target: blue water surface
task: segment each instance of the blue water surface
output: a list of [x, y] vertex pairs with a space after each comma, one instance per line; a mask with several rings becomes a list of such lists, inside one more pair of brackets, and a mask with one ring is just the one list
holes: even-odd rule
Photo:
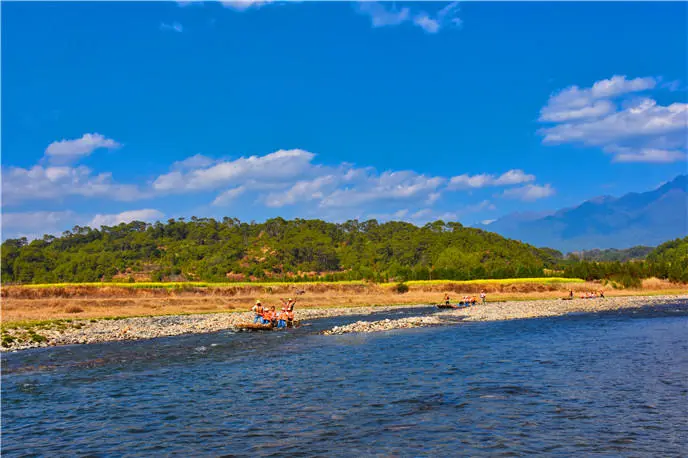
[[100, 457], [197, 456], [461, 456], [685, 456], [688, 452], [688, 305], [681, 304], [637, 311], [487, 323], [465, 323], [444, 327], [399, 330], [382, 333], [323, 336], [318, 331], [361, 318], [351, 317], [311, 321], [311, 325], [286, 332], [248, 333], [225, 332], [140, 341], [40, 349], [4, 355], [2, 385], [2, 456], [96, 456]]

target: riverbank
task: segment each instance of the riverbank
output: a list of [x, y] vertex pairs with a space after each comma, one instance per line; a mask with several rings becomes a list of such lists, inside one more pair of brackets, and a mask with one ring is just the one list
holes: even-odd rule
[[320, 283], [219, 284], [187, 283], [157, 283], [44, 285], [4, 286], [0, 291], [2, 298], [2, 324], [31, 321], [62, 320], [85, 320], [106, 318], [248, 311], [257, 298], [267, 305], [279, 305], [281, 299], [296, 297], [298, 310], [314, 308], [412, 305], [439, 303], [446, 292], [456, 302], [465, 295], [479, 296], [480, 291], [487, 291], [489, 301], [537, 300], [565, 297], [571, 289], [576, 296], [591, 290], [604, 290], [607, 297], [646, 295], [688, 294], [688, 285], [671, 283], [665, 280], [645, 279], [639, 289], [616, 289], [607, 284], [571, 279], [560, 279], [551, 278], [466, 281], [415, 281], [407, 283], [408, 291], [400, 293], [395, 284], [381, 284], [358, 282]]
[[[19, 322], [3, 326], [1, 351], [12, 351], [51, 346], [148, 339], [194, 333], [209, 333], [232, 329], [241, 324], [253, 322], [254, 316], [253, 312], [225, 312], [215, 313], [115, 318], [80, 320], [56, 320]], [[352, 315], [365, 315], [397, 309], [405, 306], [379, 307], [319, 308], [295, 310], [295, 320], [302, 321], [312, 319]]]
[[[11, 351], [50, 346], [147, 339], [193, 333], [205, 333], [233, 329], [239, 324], [253, 321], [252, 312], [226, 312], [219, 313], [155, 316], [110, 319], [64, 320], [36, 321], [3, 325], [1, 351]], [[341, 334], [353, 332], [371, 332], [414, 327], [451, 324], [460, 321], [493, 321], [556, 316], [576, 312], [597, 312], [660, 305], [688, 299], [688, 294], [678, 295], [619, 297], [600, 299], [543, 300], [492, 302], [459, 309], [439, 310], [431, 315], [367, 322], [362, 321], [328, 330], [324, 334]], [[337, 316], [364, 315], [419, 305], [394, 306], [313, 308], [296, 310], [295, 318], [300, 321]]]
[[540, 318], [566, 315], [572, 313], [593, 313], [645, 307], [659, 306], [680, 301], [688, 301], [688, 294], [646, 297], [622, 297], [587, 299], [526, 301], [515, 301], [481, 304], [455, 309], [443, 310], [431, 316], [423, 317], [412, 317], [395, 320], [384, 320], [369, 322], [361, 321], [344, 326], [340, 326], [324, 332], [325, 335], [336, 335], [350, 333], [362, 333], [385, 331], [404, 328], [450, 324], [459, 321], [499, 321], [519, 319]]

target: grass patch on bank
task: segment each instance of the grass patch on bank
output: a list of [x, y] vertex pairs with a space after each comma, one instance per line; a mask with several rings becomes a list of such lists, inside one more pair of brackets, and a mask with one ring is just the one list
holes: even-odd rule
[[[542, 277], [538, 278], [521, 278], [499, 279], [460, 280], [430, 280], [410, 281], [404, 282], [409, 286], [442, 285], [448, 284], [459, 285], [483, 285], [526, 284], [544, 284], [542, 285], [569, 283], [585, 283], [585, 280], [576, 278], [550, 277]], [[379, 284], [381, 287], [388, 288], [396, 286], [392, 283]]]
[[365, 281], [337, 281], [333, 282], [220, 282], [216, 283], [210, 282], [137, 282], [133, 283], [117, 282], [99, 282], [65, 283], [34, 284], [14, 285], [6, 285], [29, 288], [39, 288], [80, 287], [112, 287], [131, 288], [135, 289], [140, 288], [156, 288], [171, 289], [196, 288], [221, 287], [268, 287], [273, 286], [277, 287], [290, 286], [299, 287], [303, 286], [324, 285], [366, 285]]
[[[375, 283], [358, 280], [356, 281], [309, 282], [220, 282], [216, 283], [210, 282], [137, 282], [133, 283], [123, 282], [93, 282], [71, 283], [28, 284], [20, 285], [6, 285], [8, 286], [39, 289], [46, 288], [88, 287], [105, 288], [109, 287], [153, 289], [157, 288], [168, 289], [201, 288], [244, 287], [277, 287], [292, 286], [296, 288], [313, 286], [342, 285], [367, 285]], [[529, 283], [549, 284], [562, 283], [581, 283], [586, 280], [575, 278], [550, 277], [534, 278], [485, 279], [475, 280], [419, 280], [403, 282], [411, 286], [450, 284], [506, 284]], [[397, 283], [392, 282], [388, 283], [378, 283], [377, 285], [383, 287], [394, 287]]]

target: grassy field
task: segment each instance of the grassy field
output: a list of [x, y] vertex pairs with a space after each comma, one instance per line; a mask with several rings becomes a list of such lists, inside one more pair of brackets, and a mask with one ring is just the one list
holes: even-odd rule
[[40, 288], [91, 287], [97, 287], [101, 288], [112, 287], [143, 289], [153, 289], [157, 288], [168, 289], [199, 288], [207, 288], [212, 287], [216, 288], [229, 287], [277, 287], [292, 286], [296, 287], [300, 286], [325, 285], [363, 285], [367, 283], [363, 281], [339, 281], [335, 282], [94, 282], [72, 283], [57, 283], [16, 285], [25, 288]]
[[[688, 294], [688, 286], [655, 279], [645, 280], [641, 289], [617, 289], [597, 283], [574, 279], [546, 277], [539, 278], [461, 281], [407, 281], [409, 289], [404, 295], [397, 292], [395, 283], [379, 284], [362, 282], [296, 283], [275, 282], [263, 283], [84, 283], [8, 286], [2, 287], [2, 321], [6, 324], [31, 320], [82, 319], [177, 314], [247, 311], [258, 298], [266, 305], [281, 306], [280, 298], [295, 297], [299, 308], [322, 307], [351, 307], [377, 305], [429, 304], [442, 302], [444, 294], [448, 294], [455, 303], [465, 295], [477, 296], [481, 290], [485, 290], [490, 301], [548, 299], [566, 296], [570, 288], [577, 295], [585, 291], [604, 289], [607, 296], [670, 294]], [[296, 290], [306, 291], [299, 295]]]
[[[247, 287], [284, 287], [305, 288], [314, 286], [341, 285], [367, 285], [372, 283], [364, 281], [337, 281], [333, 282], [210, 282], [98, 282], [64, 283], [35, 284], [17, 285], [17, 287], [42, 289], [49, 288], [89, 287], [106, 288], [110, 287], [144, 289], [154, 289], [158, 288], [167, 289], [202, 288], [223, 288], [232, 287], [236, 288]], [[565, 283], [574, 283], [585, 282], [581, 279], [557, 277], [542, 277], [538, 278], [496, 279], [469, 280], [465, 281], [455, 280], [430, 280], [410, 281], [404, 282], [410, 286], [455, 284], [462, 285], [485, 284], [483, 285], [526, 283], [546, 284]], [[394, 287], [397, 283], [392, 282], [377, 284], [382, 287]]]
[[[584, 279], [556, 277], [541, 277], [537, 278], [500, 279], [492, 279], [470, 280], [463, 281], [455, 280], [433, 280], [411, 281], [405, 282], [409, 287], [414, 286], [447, 285], [498, 285], [525, 284], [533, 284], [548, 285], [566, 283], [564, 284], [575, 283], [585, 283]], [[396, 283], [388, 283], [379, 285], [383, 287], [394, 287]]]

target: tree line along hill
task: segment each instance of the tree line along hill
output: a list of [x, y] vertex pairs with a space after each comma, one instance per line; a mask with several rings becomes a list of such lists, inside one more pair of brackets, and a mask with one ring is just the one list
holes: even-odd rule
[[460, 223], [437, 221], [419, 227], [406, 222], [349, 221], [339, 224], [316, 220], [274, 218], [261, 223], [248, 223], [226, 217], [222, 220], [192, 217], [189, 222], [182, 218], [151, 224], [138, 221], [99, 229], [77, 226], [58, 237], [48, 235], [30, 242], [26, 238], [6, 240], [2, 245], [2, 284], [24, 283], [90, 282], [120, 280], [182, 281], [189, 280], [216, 281], [327, 281], [350, 280], [392, 281], [442, 279], [465, 280], [473, 279], [539, 277], [553, 271], [559, 276], [593, 279], [620, 279], [628, 285], [650, 276], [688, 282], [688, 237], [665, 243], [649, 252], [644, 261], [622, 262], [618, 259], [610, 262], [591, 262], [574, 257], [565, 257], [557, 250], [536, 247], [479, 229], [463, 227]]

